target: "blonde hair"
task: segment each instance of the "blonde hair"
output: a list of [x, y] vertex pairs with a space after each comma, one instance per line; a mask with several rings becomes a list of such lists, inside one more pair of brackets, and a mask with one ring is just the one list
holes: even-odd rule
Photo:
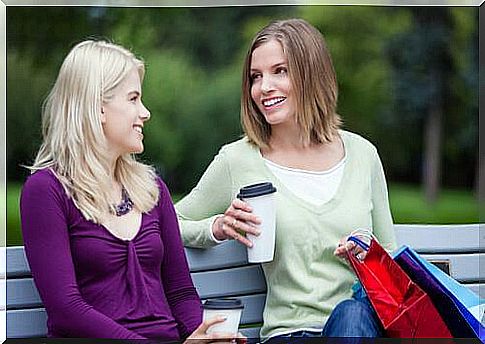
[[251, 62], [253, 51], [258, 47], [271, 40], [275, 40], [280, 43], [288, 62], [288, 71], [296, 105], [296, 121], [300, 128], [301, 141], [305, 145], [312, 143], [322, 143], [331, 141], [341, 124], [340, 116], [336, 113], [337, 99], [338, 94], [336, 77], [331, 58], [323, 37], [319, 31], [307, 22], [301, 19], [289, 19], [272, 22], [257, 33], [250, 45], [245, 59], [242, 76], [241, 121], [244, 131], [250, 142], [261, 148], [268, 148], [271, 135], [271, 127], [266, 121], [251, 97]]
[[[104, 215], [113, 210], [113, 205], [109, 203], [109, 193], [111, 188], [110, 163], [107, 157], [107, 143], [101, 123], [101, 105], [109, 102], [113, 96], [113, 91], [124, 79], [132, 69], [136, 68], [142, 81], [144, 76], [144, 63], [123, 47], [108, 42], [87, 40], [76, 45], [69, 53], [62, 64], [56, 81], [44, 103], [42, 118], [42, 128], [43, 140], [32, 167], [28, 167], [32, 173], [39, 169], [51, 168], [86, 219], [101, 223]], [[142, 212], [147, 212], [153, 208], [158, 201], [159, 193], [154, 168], [136, 161], [132, 153], [118, 157], [115, 166], [114, 177], [128, 192], [136, 208]]]

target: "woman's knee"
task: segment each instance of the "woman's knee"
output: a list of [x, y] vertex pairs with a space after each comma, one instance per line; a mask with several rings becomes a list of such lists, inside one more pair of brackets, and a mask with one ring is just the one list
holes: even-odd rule
[[380, 323], [374, 311], [368, 302], [353, 299], [349, 299], [341, 302], [335, 307], [328, 320], [323, 333], [327, 336], [345, 337], [349, 336], [362, 337], [378, 337], [382, 335], [382, 331]]
[[368, 316], [374, 316], [374, 311], [371, 307], [369, 303], [363, 301], [352, 299], [348, 299], [338, 303], [333, 312], [339, 315], [344, 317], [346, 316], [350, 317], [354, 319], [357, 315]]

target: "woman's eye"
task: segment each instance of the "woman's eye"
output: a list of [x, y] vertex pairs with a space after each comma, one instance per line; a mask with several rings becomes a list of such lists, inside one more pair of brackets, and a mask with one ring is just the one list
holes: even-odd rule
[[131, 103], [132, 102], [136, 102], [138, 98], [138, 96], [133, 96], [135, 97], [130, 98]]
[[276, 69], [276, 74], [287, 74], [287, 68], [283, 67], [280, 67]]
[[260, 78], [261, 76], [261, 74], [257, 73], [255, 73], [251, 75], [251, 80], [253, 80], [253, 81]]

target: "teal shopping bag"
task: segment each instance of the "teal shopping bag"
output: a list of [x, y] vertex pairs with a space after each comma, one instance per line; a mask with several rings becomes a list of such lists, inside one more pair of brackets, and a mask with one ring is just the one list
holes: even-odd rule
[[429, 295], [438, 311], [447, 325], [454, 337], [469, 338], [478, 338], [485, 343], [485, 329], [482, 322], [484, 320], [485, 300], [482, 299], [468, 288], [458, 282], [434, 265], [427, 261], [408, 246], [403, 246], [393, 254], [393, 258], [398, 264], [410, 277], [413, 281], [417, 284]]

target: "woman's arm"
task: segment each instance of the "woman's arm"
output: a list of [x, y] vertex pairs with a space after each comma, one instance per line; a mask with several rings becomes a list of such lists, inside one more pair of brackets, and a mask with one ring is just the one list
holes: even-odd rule
[[223, 214], [231, 203], [234, 196], [232, 193], [232, 184], [230, 170], [223, 151], [221, 150], [211, 163], [194, 189], [175, 205], [180, 226], [183, 241], [186, 246], [199, 247], [210, 247], [216, 245], [217, 242], [211, 233], [213, 223], [219, 215]]
[[387, 251], [392, 251], [397, 247], [392, 217], [389, 204], [387, 185], [382, 164], [377, 152], [377, 150], [374, 150], [374, 156], [372, 166], [371, 178], [372, 198], [372, 214], [373, 231], [380, 243]]
[[130, 339], [141, 339], [145, 338], [125, 328], [96, 310], [84, 301], [78, 289], [70, 248], [66, 216], [67, 212], [66, 197], [64, 191], [53, 176], [39, 171], [30, 177], [24, 185], [21, 196], [20, 207], [24, 245], [29, 264], [38, 290], [47, 312], [50, 324], [61, 337], [76, 337]]
[[183, 247], [176, 215], [169, 192], [165, 184], [160, 179], [160, 199], [159, 206], [161, 234], [164, 247], [164, 256], [161, 269], [161, 279], [164, 286], [164, 290], [172, 313], [178, 324], [179, 332], [182, 338], [187, 338], [191, 333], [195, 331], [202, 321], [202, 313], [201, 302], [192, 282], [187, 261]]

